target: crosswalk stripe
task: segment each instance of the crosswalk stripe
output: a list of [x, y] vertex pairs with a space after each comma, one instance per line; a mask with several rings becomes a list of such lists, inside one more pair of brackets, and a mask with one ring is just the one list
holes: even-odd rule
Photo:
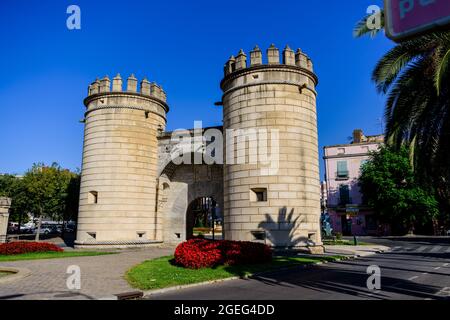
[[423, 252], [427, 247], [426, 246], [422, 246], [420, 247], [415, 251], [418, 252]]
[[434, 253], [439, 251], [442, 247], [440, 246], [434, 246], [430, 252]]

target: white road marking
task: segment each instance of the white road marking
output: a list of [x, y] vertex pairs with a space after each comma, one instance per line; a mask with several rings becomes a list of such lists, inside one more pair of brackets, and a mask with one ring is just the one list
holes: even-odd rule
[[424, 272], [424, 273], [421, 274], [423, 275], [428, 275], [428, 272]]
[[424, 251], [427, 247], [428, 246], [423, 246], [419, 247], [416, 251], [416, 252], [420, 252]]
[[434, 246], [432, 250], [430, 252], [434, 253], [439, 251], [442, 247], [440, 246]]
[[401, 249], [403, 247], [399, 246], [395, 246], [397, 247], [394, 247], [392, 251], [397, 251]]
[[446, 267], [450, 264], [448, 263], [446, 263], [442, 266]]
[[450, 287], [444, 287], [444, 288], [435, 294], [435, 295], [440, 296], [450, 296]]
[[420, 277], [419, 276], [415, 276], [410, 278], [407, 280], [411, 281], [416, 279]]
[[434, 268], [434, 270], [438, 270], [442, 268], [441, 267], [438, 267]]

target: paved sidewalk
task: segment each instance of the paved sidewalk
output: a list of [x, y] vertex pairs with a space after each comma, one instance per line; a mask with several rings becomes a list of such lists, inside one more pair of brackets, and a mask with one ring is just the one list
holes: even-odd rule
[[372, 255], [381, 252], [390, 251], [391, 248], [381, 245], [361, 245], [357, 246], [345, 245], [325, 245], [325, 253], [327, 254], [340, 255], [359, 256], [363, 257]]
[[[117, 254], [98, 256], [40, 260], [36, 260], [9, 262], [0, 262], [0, 266], [5, 267], [26, 268], [32, 272], [29, 276], [12, 282], [0, 284], [0, 299], [28, 299], [32, 300], [59, 299], [97, 299], [107, 297], [115, 294], [137, 290], [130, 287], [124, 277], [125, 272], [135, 265], [144, 261], [173, 254], [174, 247], [165, 247], [161, 248], [150, 248], [134, 250], [124, 250]], [[66, 282], [70, 274], [65, 273], [70, 265], [78, 265], [81, 270], [81, 291], [71, 291], [67, 289]]]

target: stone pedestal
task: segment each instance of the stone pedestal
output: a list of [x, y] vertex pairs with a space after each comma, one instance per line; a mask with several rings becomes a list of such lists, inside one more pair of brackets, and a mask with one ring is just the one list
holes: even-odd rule
[[11, 199], [9, 198], [0, 198], [0, 243], [2, 243], [6, 242], [7, 231], [8, 227], [9, 213], [9, 209], [11, 205]]

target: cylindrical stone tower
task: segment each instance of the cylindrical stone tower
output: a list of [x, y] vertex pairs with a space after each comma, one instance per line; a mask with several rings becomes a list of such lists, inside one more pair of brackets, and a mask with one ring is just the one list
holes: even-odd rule
[[[250, 65], [242, 49], [236, 57], [232, 56], [226, 64], [221, 87], [224, 93], [222, 98], [224, 131], [226, 131], [224, 178], [224, 225], [225, 237], [232, 240], [263, 241], [275, 247], [289, 248], [306, 246], [321, 251], [320, 222], [320, 187], [317, 124], [316, 111], [316, 86], [319, 80], [314, 73], [311, 60], [299, 49], [296, 53], [287, 46], [284, 50], [281, 64], [279, 50], [273, 44], [267, 51], [267, 63], [263, 63], [261, 50], [256, 46], [250, 53]], [[259, 156], [267, 144], [268, 158]], [[258, 154], [257, 162], [254, 155]]]
[[90, 85], [88, 96], [84, 101], [86, 108], [83, 156], [77, 238], [75, 243], [76, 247], [121, 247], [151, 245], [162, 241], [162, 218], [158, 217], [156, 209], [158, 147], [157, 136], [166, 127], [166, 114], [169, 109], [166, 103], [166, 94], [158, 85], [149, 82], [145, 79], [141, 81], [139, 92], [137, 86], [138, 80], [132, 75], [128, 78], [126, 90], [122, 90], [122, 78], [118, 74], [112, 81], [112, 90], [110, 78], [106, 77], [101, 80], [97, 80]]

